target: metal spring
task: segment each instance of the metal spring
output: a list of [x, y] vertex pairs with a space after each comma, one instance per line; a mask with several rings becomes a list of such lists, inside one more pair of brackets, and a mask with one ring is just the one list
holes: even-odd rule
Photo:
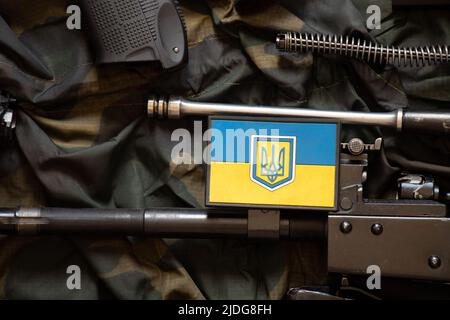
[[435, 46], [415, 47], [401, 47], [387, 46], [369, 41], [353, 38], [355, 37], [333, 35], [287, 32], [278, 34], [276, 41], [276, 45], [279, 50], [289, 52], [308, 52], [346, 56], [364, 61], [382, 64], [385, 63], [400, 66], [414, 65], [419, 66], [450, 62], [449, 47], [440, 45]]

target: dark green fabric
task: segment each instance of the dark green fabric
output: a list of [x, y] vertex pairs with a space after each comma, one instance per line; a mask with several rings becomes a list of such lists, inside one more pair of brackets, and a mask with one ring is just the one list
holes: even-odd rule
[[[181, 95], [193, 100], [306, 107], [319, 109], [373, 111], [407, 108], [414, 110], [443, 110], [449, 102], [450, 65], [410, 68], [381, 67], [334, 57], [279, 53], [274, 46], [274, 35], [280, 30], [362, 35], [382, 43], [408, 46], [450, 42], [449, 11], [433, 9], [399, 9], [392, 13], [390, 1], [377, 1], [383, 12], [382, 30], [367, 33], [365, 8], [374, 1], [342, 1], [289, 0], [281, 1], [241, 0], [181, 1], [186, 20], [189, 45], [189, 63], [181, 69], [162, 74], [149, 65], [117, 65], [95, 66], [85, 31], [70, 31], [65, 28], [66, 8], [71, 1], [57, 0], [0, 0], [0, 87], [9, 91], [18, 98], [20, 105], [17, 129], [17, 144], [4, 150], [0, 156], [0, 206], [18, 206], [101, 207], [106, 208], [178, 206], [183, 207], [201, 207], [204, 202], [205, 169], [199, 165], [174, 165], [170, 160], [171, 134], [175, 128], [194, 129], [190, 120], [168, 122], [148, 121], [145, 117], [145, 100], [150, 93]], [[48, 237], [30, 238], [0, 237], [0, 298], [17, 299], [61, 298], [68, 299], [87, 299], [110, 298], [133, 299], [212, 298], [281, 299], [290, 287], [326, 284], [326, 249], [323, 243], [301, 242], [262, 243], [232, 240], [166, 240], [139, 238], [71, 237]], [[358, 136], [369, 141], [381, 136], [385, 139], [386, 150], [372, 159], [368, 186], [371, 196], [392, 196], [392, 188], [401, 169], [434, 174], [443, 186], [450, 187], [449, 138], [412, 135], [398, 135], [388, 129], [347, 127], [343, 131], [343, 139]], [[78, 264], [82, 271], [82, 291], [69, 291], [65, 286], [67, 265]]]

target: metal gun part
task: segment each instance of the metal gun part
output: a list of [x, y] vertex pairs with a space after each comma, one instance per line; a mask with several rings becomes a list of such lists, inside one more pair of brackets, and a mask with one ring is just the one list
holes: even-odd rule
[[260, 116], [306, 118], [329, 119], [339, 121], [345, 124], [368, 125], [389, 127], [399, 131], [422, 132], [436, 134], [450, 134], [450, 113], [414, 112], [408, 112], [401, 109], [390, 112], [380, 112], [376, 113], [366, 112], [342, 111], [331, 111], [301, 108], [266, 106], [253, 106], [241, 104], [232, 104], [201, 102], [196, 102], [176, 97], [153, 97], [148, 100], [147, 107], [147, 113], [149, 118], [158, 119], [176, 119], [187, 116], [231, 115], [238, 116]]

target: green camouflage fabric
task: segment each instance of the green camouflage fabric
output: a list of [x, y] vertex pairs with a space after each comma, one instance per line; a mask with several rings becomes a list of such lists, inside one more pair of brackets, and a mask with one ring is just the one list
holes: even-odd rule
[[[432, 66], [419, 69], [372, 65], [335, 57], [279, 53], [274, 46], [274, 37], [279, 30], [361, 35], [388, 44], [408, 46], [450, 42], [450, 12], [436, 9], [392, 9], [390, 1], [202, 0], [180, 1], [186, 22], [189, 48], [189, 63], [181, 69], [164, 73], [147, 64], [95, 66], [86, 31], [69, 31], [66, 27], [66, 8], [74, 1], [58, 0], [0, 0], [0, 87], [12, 93], [20, 102], [15, 144], [4, 148], [0, 156], [0, 207], [24, 206], [123, 208], [161, 207], [200, 207], [204, 206], [205, 172], [203, 165], [174, 165], [170, 156], [173, 145], [170, 134], [177, 128], [193, 129], [192, 121], [149, 121], [145, 116], [145, 101], [151, 93], [179, 95], [193, 100], [341, 110], [377, 111], [404, 108], [415, 110], [434, 110], [446, 108], [450, 99], [450, 65]], [[321, 242], [262, 242], [238, 240], [173, 240], [138, 237], [4, 237], [0, 238], [0, 299], [282, 299], [289, 288], [307, 285], [323, 285], [328, 283], [326, 268], [326, 245]], [[343, 138], [358, 136], [368, 141], [380, 136], [385, 138], [385, 148], [369, 171], [369, 194], [375, 197], [391, 197], [397, 174], [403, 169], [434, 174], [443, 187], [450, 187], [449, 138], [397, 134], [387, 129], [344, 127]], [[368, 32], [365, 25], [367, 5], [376, 3], [382, 8], [383, 18], [382, 29]], [[81, 290], [67, 290], [68, 265], [79, 265], [82, 273]]]

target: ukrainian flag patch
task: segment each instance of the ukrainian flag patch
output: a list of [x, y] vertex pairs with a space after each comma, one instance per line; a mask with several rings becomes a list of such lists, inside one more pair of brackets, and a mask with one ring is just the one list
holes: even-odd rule
[[279, 119], [265, 119], [223, 118], [211, 117], [209, 131], [211, 136], [210, 155], [208, 170], [207, 205], [221, 205], [259, 207], [284, 207], [332, 210], [336, 208], [337, 194], [339, 125], [335, 123], [323, 122], [307, 122]]

